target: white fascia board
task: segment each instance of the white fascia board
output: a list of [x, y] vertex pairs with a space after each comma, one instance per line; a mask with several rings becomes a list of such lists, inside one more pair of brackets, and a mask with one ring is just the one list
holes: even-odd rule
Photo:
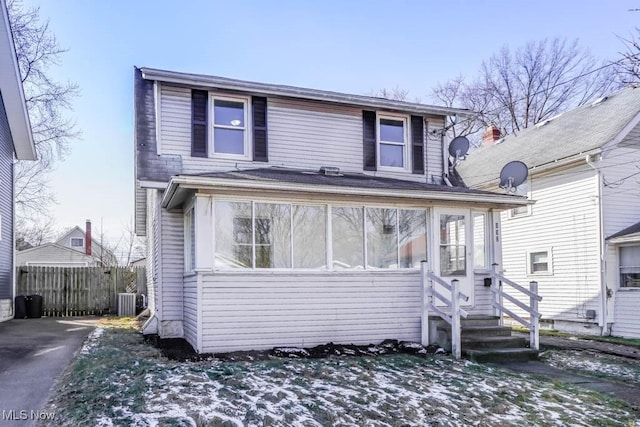
[[314, 89], [239, 80], [215, 76], [177, 72], [141, 67], [141, 72], [144, 79], [206, 88], [211, 87], [222, 89], [257, 93], [265, 95], [280, 96], [345, 104], [353, 106], [359, 106], [392, 110], [423, 115], [434, 115], [455, 116], [463, 118], [470, 118], [476, 115], [469, 110], [407, 102], [369, 96], [350, 94]]
[[162, 198], [161, 206], [166, 209], [179, 187], [197, 190], [236, 189], [274, 191], [357, 196], [405, 198], [411, 200], [449, 201], [461, 203], [485, 203], [497, 205], [505, 205], [504, 209], [520, 206], [525, 206], [534, 202], [522, 197], [496, 194], [485, 194], [463, 193], [440, 191], [424, 191], [393, 189], [376, 189], [303, 184], [287, 182], [271, 182], [247, 180], [219, 179], [207, 177], [173, 177], [170, 182]]
[[632, 243], [640, 243], [640, 233], [634, 233], [629, 235], [617, 237], [615, 238], [607, 239], [607, 243], [609, 244], [618, 245]]
[[7, 8], [4, 0], [0, 0], [0, 44], [0, 88], [12, 137], [16, 158], [20, 160], [36, 160], [35, 146], [28, 114], [19, 68], [9, 21]]
[[163, 190], [167, 188], [168, 184], [167, 182], [155, 181], [142, 180], [138, 180], [138, 181], [140, 188], [145, 188], [158, 189]]
[[626, 126], [610, 141], [605, 144], [602, 148], [602, 151], [605, 152], [609, 151], [609, 149], [614, 147], [618, 144], [623, 141], [626, 136], [640, 123], [640, 112], [638, 112]]

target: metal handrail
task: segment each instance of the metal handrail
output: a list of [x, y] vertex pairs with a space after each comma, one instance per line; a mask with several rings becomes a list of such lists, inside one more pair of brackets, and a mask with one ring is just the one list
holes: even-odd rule
[[[469, 296], [463, 293], [459, 289], [459, 280], [453, 279], [450, 284], [432, 272], [427, 270], [426, 260], [421, 263], [421, 277], [423, 294], [422, 309], [422, 345], [429, 345], [428, 318], [431, 310], [452, 326], [452, 353], [457, 360], [461, 357], [461, 317], [466, 318], [469, 314], [459, 306], [461, 300], [465, 302], [469, 300]], [[434, 281], [452, 293], [450, 298], [442, 294], [435, 290], [433, 285]], [[451, 315], [445, 312], [434, 304], [434, 298], [438, 299], [451, 309]]]
[[[539, 323], [542, 316], [538, 309], [538, 303], [543, 299], [538, 293], [538, 283], [532, 280], [528, 289], [506, 278], [497, 271], [498, 264], [492, 264], [493, 270], [491, 274], [492, 283], [490, 288], [493, 295], [493, 300], [492, 305], [499, 319], [500, 326], [504, 324], [503, 315], [506, 314], [530, 330], [530, 347], [539, 351]], [[513, 296], [507, 293], [503, 289], [503, 284], [506, 284], [529, 297], [529, 305], [527, 305]], [[506, 299], [526, 312], [531, 316], [528, 321], [505, 307], [502, 299]]]

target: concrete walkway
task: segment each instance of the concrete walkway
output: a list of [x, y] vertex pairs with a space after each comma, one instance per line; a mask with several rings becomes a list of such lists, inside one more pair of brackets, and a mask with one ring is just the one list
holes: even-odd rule
[[52, 415], [42, 412], [50, 394], [52, 387], [94, 327], [99, 317], [87, 317], [85, 318], [50, 318], [11, 320], [0, 324], [0, 426], [14, 426], [25, 427], [34, 425], [38, 418]]
[[[500, 364], [495, 366], [506, 368], [523, 373], [538, 375], [612, 396], [625, 401], [632, 405], [640, 414], [640, 384], [623, 384], [619, 382], [594, 377], [556, 368], [539, 361], [517, 362]], [[633, 345], [625, 345], [593, 340], [587, 338], [563, 337], [540, 335], [540, 349], [583, 350], [595, 351], [611, 355], [635, 359], [640, 359], [640, 347]], [[515, 337], [519, 333], [513, 333]]]

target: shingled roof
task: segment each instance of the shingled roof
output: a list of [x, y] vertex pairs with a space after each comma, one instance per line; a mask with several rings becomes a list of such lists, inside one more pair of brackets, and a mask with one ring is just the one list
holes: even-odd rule
[[457, 168], [466, 185], [472, 188], [485, 188], [497, 185], [501, 168], [510, 161], [519, 160], [525, 163], [530, 170], [554, 164], [560, 165], [577, 158], [598, 150], [616, 138], [634, 119], [640, 112], [640, 87], [630, 86], [609, 95], [526, 129], [516, 134], [509, 135], [491, 145], [482, 146], [471, 153]]

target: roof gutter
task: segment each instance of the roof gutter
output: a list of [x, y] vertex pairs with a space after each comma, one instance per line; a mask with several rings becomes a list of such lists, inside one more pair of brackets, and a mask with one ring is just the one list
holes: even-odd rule
[[240, 189], [253, 190], [342, 195], [347, 195], [371, 197], [389, 197], [419, 200], [486, 203], [504, 205], [505, 209], [512, 207], [525, 206], [532, 203], [527, 198], [497, 194], [484, 194], [426, 191], [393, 189], [392, 197], [389, 189], [374, 189], [354, 187], [343, 187], [324, 185], [315, 185], [275, 181], [254, 181], [227, 179], [219, 179], [208, 177], [190, 177], [178, 176], [172, 178], [162, 199], [161, 204], [163, 208], [167, 208], [179, 187], [196, 190], [216, 190], [229, 189], [236, 190]]
[[0, 90], [13, 142], [16, 158], [20, 160], [37, 160], [34, 142], [19, 68], [5, 0], [0, 0], [0, 51], [0, 86]]
[[212, 88], [257, 93], [265, 95], [280, 96], [329, 102], [358, 106], [387, 109], [422, 114], [430, 114], [452, 116], [466, 118], [474, 116], [469, 110], [420, 104], [361, 95], [347, 94], [337, 92], [312, 89], [239, 80], [215, 76], [168, 71], [142, 67], [140, 70], [144, 79], [204, 88], [208, 89]]

